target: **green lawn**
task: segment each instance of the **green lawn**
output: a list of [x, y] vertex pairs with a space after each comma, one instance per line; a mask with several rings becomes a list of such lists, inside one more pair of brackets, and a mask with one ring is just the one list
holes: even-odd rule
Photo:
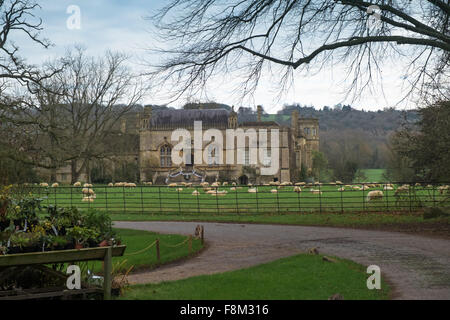
[[361, 170], [367, 178], [365, 181], [366, 182], [375, 182], [384, 181], [383, 174], [385, 173], [385, 169], [363, 169]]
[[[326, 185], [310, 187], [302, 187], [302, 193], [295, 193], [292, 186], [277, 189], [271, 186], [260, 186], [257, 193], [249, 193], [247, 185], [234, 190], [229, 186], [222, 186], [217, 189], [228, 193], [224, 196], [215, 196], [205, 193], [202, 188], [170, 188], [166, 186], [140, 186], [133, 188], [111, 187], [96, 185], [93, 188], [97, 198], [91, 202], [82, 202], [82, 188], [61, 187], [55, 188], [41, 188], [35, 187], [22, 190], [26, 194], [44, 198], [43, 204], [68, 207], [75, 206], [81, 209], [95, 208], [108, 211], [113, 214], [144, 214], [187, 215], [198, 216], [204, 214], [235, 214], [239, 215], [254, 214], [267, 214], [325, 212], [362, 212], [414, 211], [419, 206], [431, 206], [438, 203], [444, 199], [450, 204], [448, 195], [441, 195], [436, 187], [412, 186], [410, 196], [407, 192], [399, 196], [395, 196], [395, 190], [389, 191], [383, 190], [383, 199], [367, 201], [367, 193], [372, 190], [381, 190], [382, 186], [365, 190], [352, 190], [347, 186], [344, 192], [337, 191], [340, 186]], [[311, 188], [320, 189], [321, 194], [316, 194], [310, 191]], [[194, 190], [199, 191], [199, 195], [192, 195]], [[278, 193], [271, 193], [274, 188]]]
[[137, 285], [130, 288], [121, 299], [131, 299], [135, 300], [146, 299], [158, 300], [163, 299], [175, 300], [179, 299], [194, 300], [214, 300], [219, 299], [232, 300], [266, 300], [293, 299], [297, 300], [316, 299], [327, 299], [332, 295], [338, 293], [347, 300], [358, 299], [365, 299], [376, 300], [389, 298], [390, 287], [382, 280], [381, 290], [367, 290], [366, 281], [369, 276], [364, 267], [350, 261], [336, 258], [339, 262], [333, 263], [323, 261], [321, 255], [310, 255], [302, 254], [253, 267], [219, 274], [198, 276], [182, 280], [155, 284]]
[[[186, 243], [187, 236], [182, 235], [164, 234], [160, 234], [152, 232], [138, 230], [116, 229], [124, 244], [127, 246], [124, 257], [113, 257], [113, 265], [118, 266], [119, 263], [123, 271], [134, 265], [133, 270], [144, 268], [151, 268], [158, 265], [155, 246], [138, 254], [133, 254], [144, 249], [153, 243], [158, 238], [160, 241], [160, 263], [165, 264], [189, 256], [189, 251], [187, 241]], [[199, 239], [193, 239], [192, 244], [192, 254], [198, 252], [202, 247]], [[97, 272], [101, 270], [101, 263], [97, 262], [92, 262], [92, 269]], [[183, 242], [185, 242], [183, 245], [172, 247]], [[127, 261], [122, 264], [125, 259]]]

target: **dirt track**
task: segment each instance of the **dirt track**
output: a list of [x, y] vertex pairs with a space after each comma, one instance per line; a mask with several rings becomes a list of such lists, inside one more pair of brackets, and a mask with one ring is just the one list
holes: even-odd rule
[[379, 265], [381, 272], [395, 287], [394, 299], [450, 299], [450, 240], [436, 239], [393, 232], [360, 230], [340, 228], [248, 224], [180, 222], [115, 222], [115, 227], [154, 231], [162, 233], [193, 234], [196, 225], [201, 224], [205, 226], [205, 236], [208, 246], [201, 254], [187, 261], [170, 265], [148, 272], [130, 275], [129, 279], [131, 283], [143, 283], [175, 280], [197, 275], [216, 273], [248, 267], [303, 252], [312, 247], [318, 247], [321, 253], [346, 258], [365, 265]]

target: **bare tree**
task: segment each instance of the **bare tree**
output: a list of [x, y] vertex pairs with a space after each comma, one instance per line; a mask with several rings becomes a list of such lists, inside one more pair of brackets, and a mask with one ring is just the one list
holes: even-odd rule
[[30, 90], [38, 84], [44, 79], [50, 77], [53, 73], [47, 74], [43, 74], [37, 69], [25, 61], [19, 54], [19, 48], [11, 38], [25, 35], [25, 37], [40, 46], [47, 48], [51, 45], [49, 40], [41, 37], [42, 25], [42, 20], [35, 15], [35, 11], [41, 8], [35, 1], [23, 0], [0, 0], [0, 93], [4, 95], [6, 90], [9, 86], [11, 80], [18, 82], [22, 85], [27, 86]]
[[[109, 52], [103, 57], [98, 59], [87, 56], [82, 49], [77, 48], [62, 59], [51, 63], [48, 67], [52, 69], [64, 68], [46, 81], [36, 89], [34, 94], [20, 100], [13, 110], [8, 110], [6, 118], [9, 125], [18, 129], [10, 131], [10, 135], [19, 130], [21, 153], [25, 153], [27, 161], [39, 167], [55, 170], [55, 169], [68, 164], [71, 164], [72, 180], [76, 181], [82, 172], [89, 171], [89, 161], [96, 159], [102, 159], [114, 151], [106, 141], [112, 133], [119, 120], [136, 105], [146, 92], [146, 87], [139, 77], [135, 77], [126, 65], [127, 57], [121, 54]], [[16, 156], [12, 152], [11, 157]]]
[[294, 70], [310, 72], [323, 67], [340, 63], [347, 67], [349, 90], [357, 96], [366, 90], [371, 90], [381, 75], [380, 70], [384, 61], [402, 59], [408, 62], [404, 77], [410, 89], [409, 93], [423, 93], [422, 98], [441, 99], [450, 93], [448, 80], [449, 74], [450, 40], [449, 26], [450, 2], [445, 0], [372, 0], [233, 0], [229, 1], [211, 0], [173, 0], [152, 18], [161, 38], [168, 43], [169, 49], [152, 50], [164, 56], [163, 62], [153, 65], [152, 75], [163, 84], [172, 83], [177, 89], [172, 97], [176, 98], [188, 92], [201, 90], [212, 77], [228, 72], [245, 73], [244, 82], [238, 89], [246, 94], [254, 92], [263, 71], [278, 67], [282, 89], [291, 82]]

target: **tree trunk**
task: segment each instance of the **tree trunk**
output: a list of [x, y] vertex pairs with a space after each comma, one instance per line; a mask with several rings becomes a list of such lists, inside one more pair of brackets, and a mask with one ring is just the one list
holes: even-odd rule
[[76, 181], [77, 183], [79, 176], [79, 172], [77, 170], [77, 160], [72, 160], [71, 163], [71, 182], [72, 186]]

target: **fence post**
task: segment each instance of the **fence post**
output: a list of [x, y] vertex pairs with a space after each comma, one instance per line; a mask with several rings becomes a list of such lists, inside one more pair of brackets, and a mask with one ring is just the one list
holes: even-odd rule
[[156, 240], [156, 252], [157, 264], [160, 264], [160, 241], [158, 237]]
[[258, 187], [256, 187], [256, 191], [255, 195], [256, 199], [256, 208], [257, 214], [259, 214], [259, 210], [258, 197]]
[[201, 244], [204, 245], [204, 227], [202, 224], [200, 232]]
[[188, 242], [188, 249], [190, 255], [192, 252], [192, 235], [189, 235]]
[[196, 186], [195, 188], [196, 192], [197, 204], [197, 209], [199, 215], [201, 212], [199, 201], [200, 192], [198, 191], [198, 187]]
[[239, 212], [238, 197], [238, 190], [236, 185], [235, 188], [235, 192], [236, 208], [238, 216], [240, 214]]
[[159, 185], [158, 187], [158, 191], [159, 205], [160, 209], [159, 213], [162, 214], [162, 209], [161, 194], [161, 189], [160, 191], [161, 187]]
[[141, 202], [141, 213], [144, 214], [144, 209], [143, 196], [143, 192], [142, 185], [140, 185]]
[[178, 203], [178, 207], [179, 211], [178, 211], [181, 216], [181, 209], [180, 196], [180, 192], [178, 186], [177, 189]]
[[321, 186], [319, 182], [319, 199], [320, 211], [319, 211], [321, 215], [322, 211], [322, 203], [321, 199], [322, 200], [321, 196], [322, 192], [321, 191]]
[[278, 192], [276, 193], [277, 199], [277, 211], [279, 215], [280, 213], [280, 208], [279, 199]]
[[389, 191], [386, 183], [384, 186], [384, 188], [386, 192], [386, 200], [387, 210], [389, 213]]
[[411, 184], [409, 184], [409, 193], [408, 191], [409, 197], [409, 211], [411, 214], [412, 210], [412, 198], [411, 200], [412, 195], [411, 188]]
[[112, 275], [112, 247], [108, 246], [110, 247], [107, 247], [104, 259], [104, 300], [109, 300], [111, 299], [111, 295]]
[[108, 188], [109, 187], [105, 186], [105, 203], [106, 211], [108, 211]]
[[216, 204], [216, 211], [218, 215], [220, 213], [219, 210], [218, 197], [219, 199], [218, 193], [219, 189], [218, 191], [218, 187], [215, 187], [215, 190], [216, 194], [215, 192]]
[[125, 192], [125, 188], [126, 187], [122, 186], [123, 196], [123, 212], [125, 215], [126, 211], [126, 199]]
[[366, 213], [365, 205], [364, 196], [365, 189], [365, 185], [363, 182], [362, 187], [362, 192], [363, 190], [362, 194], [363, 210], [364, 213]]

